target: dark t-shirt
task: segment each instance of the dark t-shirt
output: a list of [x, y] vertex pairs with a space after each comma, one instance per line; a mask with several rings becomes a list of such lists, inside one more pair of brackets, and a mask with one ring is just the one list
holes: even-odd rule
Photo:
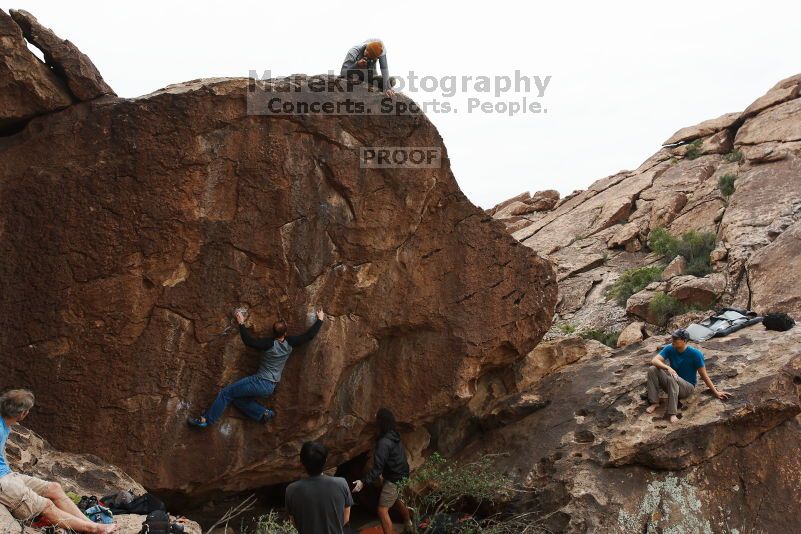
[[294, 482], [288, 486], [285, 495], [285, 501], [286, 509], [293, 518], [296, 526], [300, 534], [343, 534], [344, 509], [353, 505], [350, 489], [345, 479], [323, 475], [319, 475]]

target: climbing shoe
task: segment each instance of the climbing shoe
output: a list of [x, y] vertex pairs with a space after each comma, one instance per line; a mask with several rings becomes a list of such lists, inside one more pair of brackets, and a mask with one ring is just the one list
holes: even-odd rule
[[186, 422], [191, 426], [197, 428], [204, 428], [208, 427], [208, 421], [200, 417], [189, 417]]
[[275, 416], [276, 415], [274, 411], [270, 409], [265, 409], [261, 422], [263, 423], [267, 423], [272, 420]]

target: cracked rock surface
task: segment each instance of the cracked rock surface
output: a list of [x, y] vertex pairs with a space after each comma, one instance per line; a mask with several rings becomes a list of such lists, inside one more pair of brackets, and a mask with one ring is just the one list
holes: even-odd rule
[[[452, 176], [441, 137], [424, 116], [262, 116], [247, 114], [245, 79], [212, 79], [179, 84], [136, 99], [107, 97], [71, 106], [59, 113], [35, 118], [18, 134], [0, 139], [0, 288], [3, 322], [0, 343], [8, 383], [23, 383], [36, 390], [38, 406], [29, 424], [63, 450], [94, 453], [119, 466], [151, 490], [196, 498], [220, 491], [249, 489], [291, 480], [302, 474], [297, 455], [301, 442], [316, 438], [329, 446], [331, 466], [370, 449], [374, 428], [368, 423], [381, 405], [395, 410], [405, 432], [427, 432], [425, 424], [466, 404], [474, 394], [474, 382], [489, 371], [522, 360], [549, 328], [556, 300], [555, 274], [550, 264], [507, 234], [503, 226], [468, 201]], [[221, 387], [256, 370], [259, 353], [245, 348], [231, 325], [229, 313], [236, 305], [248, 306], [254, 331], [266, 335], [275, 319], [285, 317], [293, 334], [310, 326], [315, 306], [324, 306], [328, 318], [316, 339], [292, 355], [271, 405], [279, 416], [267, 427], [245, 420], [232, 406], [221, 423], [201, 434], [186, 427], [185, 418], [206, 408]], [[367, 169], [360, 167], [359, 148], [366, 146], [440, 147], [444, 165], [430, 169]], [[380, 98], [358, 87], [352, 93], [326, 92], [328, 100]], [[268, 83], [274, 92], [309, 81], [302, 76]], [[84, 432], [88, 416], [97, 432]], [[322, 77], [333, 89], [337, 80]]]
[[666, 339], [654, 337], [600, 354], [595, 341], [587, 341], [583, 356], [574, 345], [572, 352], [580, 357], [533, 382], [521, 377], [517, 397], [542, 399], [538, 406], [513, 422], [479, 433], [461, 454], [468, 459], [502, 451], [496, 466], [516, 479], [527, 489], [517, 504], [521, 510], [534, 511], [551, 532], [791, 532], [797, 530], [797, 518], [788, 513], [801, 499], [801, 457], [797, 454], [801, 430], [801, 328], [779, 333], [757, 328], [743, 329], [727, 337], [697, 344], [705, 354], [708, 371], [716, 386], [734, 395], [724, 403], [712, 397], [700, 380], [693, 397], [683, 401], [682, 418], [674, 425], [663, 419], [664, 405], [654, 415], [645, 413], [644, 393], [647, 364]]

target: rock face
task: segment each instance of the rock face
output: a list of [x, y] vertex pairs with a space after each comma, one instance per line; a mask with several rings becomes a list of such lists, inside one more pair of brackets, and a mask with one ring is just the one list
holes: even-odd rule
[[102, 460], [98, 457], [90, 454], [66, 453], [55, 449], [39, 435], [31, 430], [21, 426], [16, 426], [7, 443], [6, 454], [13, 469], [24, 474], [58, 482], [67, 490], [82, 495], [95, 495], [99, 497], [120, 491], [129, 490], [136, 494], [144, 493], [145, 489], [121, 469]]
[[[95, 495], [99, 497], [128, 489], [139, 496], [146, 490], [118, 467], [108, 464], [96, 456], [85, 454], [69, 454], [54, 449], [40, 436], [27, 428], [17, 425], [11, 435], [6, 446], [6, 456], [13, 470], [31, 476], [60, 483], [65, 491], [82, 495]], [[0, 506], [0, 532], [7, 534], [17, 533], [32, 534], [39, 531], [24, 527], [14, 519], [4, 506]], [[138, 534], [145, 517], [138, 515], [122, 515], [114, 518], [120, 527], [121, 534]], [[180, 521], [185, 527], [187, 534], [200, 534], [201, 530], [198, 524], [184, 519]]]
[[[741, 113], [732, 113], [680, 130], [665, 142], [665, 146], [634, 171], [625, 171], [602, 179], [556, 204], [548, 211], [525, 213], [503, 202], [489, 213], [503, 221], [514, 238], [546, 255], [557, 267], [560, 294], [555, 325], [570, 325], [580, 331], [592, 329], [621, 330], [631, 319], [623, 309], [605, 298], [605, 291], [625, 270], [654, 264], [659, 258], [648, 252], [647, 235], [655, 228], [665, 228], [675, 236], [691, 230], [715, 233], [718, 245], [711, 255], [713, 273], [695, 280], [679, 276], [684, 268], [675, 263], [666, 270], [662, 278], [670, 285], [661, 288], [686, 304], [700, 307], [729, 306], [754, 309], [761, 313], [775, 309], [801, 316], [801, 291], [789, 271], [797, 261], [797, 221], [801, 220], [801, 91], [801, 74], [783, 80]], [[629, 312], [648, 320], [647, 304], [654, 290], [640, 294], [629, 306]], [[722, 193], [718, 182], [726, 175], [734, 176], [734, 193], [727, 197]], [[527, 206], [532, 197], [516, 197], [516, 201]], [[547, 338], [560, 335], [555, 327]]]
[[[303, 440], [320, 439], [330, 448], [333, 465], [369, 449], [374, 430], [369, 421], [380, 406], [393, 408], [406, 431], [425, 432], [425, 425], [470, 401], [477, 381], [491, 370], [511, 365], [531, 351], [551, 324], [557, 294], [552, 265], [507, 235], [502, 225], [466, 200], [451, 173], [440, 136], [423, 115], [375, 116], [258, 116], [247, 114], [246, 79], [217, 79], [183, 83], [134, 100], [109, 97], [75, 105], [59, 113], [34, 119], [21, 133], [0, 140], [0, 239], [3, 334], [0, 341], [8, 382], [33, 387], [41, 407], [30, 419], [31, 426], [63, 449], [92, 452], [120, 466], [152, 490], [201, 498], [207, 493], [258, 487], [293, 479], [302, 473], [296, 455]], [[279, 415], [268, 428], [244, 419], [232, 406], [220, 424], [202, 434], [186, 427], [185, 418], [210, 404], [219, 388], [256, 370], [258, 354], [245, 348], [231, 325], [229, 313], [237, 305], [249, 306], [255, 332], [267, 334], [274, 319], [286, 317], [292, 334], [309, 327], [315, 306], [324, 306], [328, 318], [316, 340], [294, 353], [270, 405]], [[440, 147], [444, 166], [433, 169], [369, 169], [360, 167], [359, 148], [366, 146]], [[321, 77], [328, 101], [375, 98], [361, 88], [338, 93], [336, 78]], [[267, 84], [277, 93], [310, 80], [298, 77]], [[87, 417], [104, 432], [84, 433]]]
[[8, 14], [0, 9], [0, 75], [0, 131], [36, 116], [66, 107], [72, 103], [72, 97], [60, 79], [28, 49], [21, 30]]
[[[0, 9], [0, 135], [14, 133], [24, 127], [31, 118], [63, 109], [76, 101], [87, 101], [106, 95], [114, 95], [113, 91], [104, 80], [90, 59], [69, 41], [61, 39], [49, 29], [43, 26], [28, 12], [21, 10], [11, 10], [11, 16]], [[45, 64], [27, 48], [26, 41], [41, 50], [45, 58]]]
[[41, 25], [33, 15], [23, 10], [10, 10], [11, 17], [20, 26], [26, 39], [43, 52], [47, 64], [65, 80], [71, 93], [80, 101], [86, 101], [105, 95], [115, 95], [112, 89], [108, 86], [91, 60], [70, 41], [61, 39], [51, 30]]
[[787, 513], [801, 498], [801, 460], [797, 453], [801, 424], [801, 328], [781, 333], [767, 331], [757, 324], [722, 339], [699, 344], [706, 356], [709, 375], [719, 387], [734, 394], [726, 403], [713, 398], [700, 381], [694, 396], [684, 402], [681, 420], [673, 426], [662, 418], [662, 408], [655, 416], [644, 414], [645, 375], [648, 363], [665, 339], [652, 338], [603, 355], [587, 356], [548, 375], [517, 394], [544, 400], [537, 410], [510, 424], [480, 433], [462, 455], [468, 459], [502, 451], [509, 454], [498, 459], [498, 467], [521, 482], [529, 489], [519, 504], [521, 509], [538, 511], [543, 526], [552, 532], [748, 532], [756, 528], [769, 532], [791, 532], [797, 530], [797, 518]]

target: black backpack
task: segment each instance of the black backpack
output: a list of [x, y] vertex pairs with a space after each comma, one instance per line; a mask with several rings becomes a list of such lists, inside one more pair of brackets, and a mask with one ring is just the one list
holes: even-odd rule
[[790, 316], [785, 313], [768, 313], [763, 317], [762, 322], [766, 329], [777, 331], [787, 331], [795, 325], [795, 321]]
[[171, 534], [169, 514], [161, 509], [148, 514], [142, 525], [142, 528], [139, 534]]
[[167, 511], [164, 503], [152, 494], [147, 493], [141, 496], [133, 498], [130, 502], [120, 502], [118, 505], [115, 500], [114, 506], [111, 507], [113, 512], [118, 515], [125, 514], [131, 514], [146, 515], [156, 511]]

